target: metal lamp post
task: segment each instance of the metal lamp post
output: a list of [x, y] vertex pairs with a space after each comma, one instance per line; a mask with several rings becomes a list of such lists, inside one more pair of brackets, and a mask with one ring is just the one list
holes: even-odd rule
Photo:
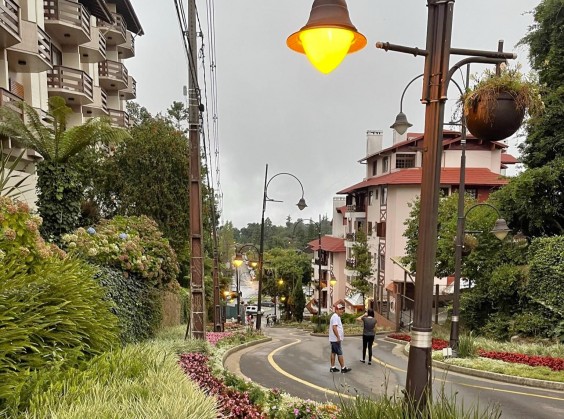
[[[422, 102], [425, 106], [425, 122], [423, 148], [423, 161], [419, 225], [419, 245], [417, 251], [417, 264], [413, 329], [408, 365], [406, 387], [408, 400], [418, 409], [423, 409], [426, 405], [427, 396], [431, 394], [432, 380], [431, 356], [432, 350], [432, 301], [437, 241], [438, 206], [440, 195], [440, 176], [443, 130], [444, 109], [447, 98], [446, 93], [451, 76], [460, 67], [471, 62], [490, 63], [496, 64], [517, 57], [511, 53], [451, 48], [451, 39], [453, 20], [453, 12], [455, 0], [427, 0], [428, 15], [426, 48], [422, 49], [387, 43], [377, 42], [377, 48], [425, 57], [423, 83]], [[314, 0], [309, 20], [306, 26], [300, 31], [288, 38], [287, 45], [296, 52], [308, 52], [308, 56], [313, 55], [308, 49], [315, 49], [304, 32], [314, 29], [327, 31], [334, 28], [349, 33], [349, 52], [355, 52], [363, 46], [362, 39], [350, 21], [345, 0]], [[458, 62], [449, 70], [450, 57], [454, 54], [470, 56]], [[328, 45], [333, 39], [329, 36], [324, 38]]]
[[[453, 305], [451, 321], [450, 341], [449, 345], [452, 350], [452, 356], [456, 357], [458, 352], [459, 342], [459, 322], [460, 300], [460, 286], [462, 257], [462, 252], [465, 230], [465, 220], [470, 211], [479, 206], [485, 206], [493, 209], [497, 214], [498, 218], [495, 223], [494, 228], [490, 231], [500, 240], [504, 240], [507, 235], [510, 231], [505, 220], [501, 216], [498, 209], [492, 205], [487, 203], [477, 203], [468, 208], [468, 210], [460, 216], [460, 210], [457, 225], [456, 245], [455, 252], [455, 276], [453, 298]], [[462, 195], [462, 207], [464, 204], [464, 190], [458, 192]]]
[[297, 180], [301, 187], [302, 195], [296, 206], [301, 210], [307, 207], [304, 197], [304, 190], [301, 181], [293, 174], [285, 172], [278, 173], [274, 175], [268, 180], [268, 164], [266, 164], [265, 173], [265, 179], [263, 193], [263, 200], [261, 222], [259, 257], [258, 267], [259, 271], [258, 276], [258, 296], [257, 307], [258, 311], [257, 316], [257, 322], [256, 329], [261, 330], [261, 320], [262, 316], [261, 309], [261, 296], [262, 290], [263, 268], [264, 244], [264, 226], [266, 205], [267, 201], [274, 202], [283, 202], [269, 198], [267, 193], [270, 182], [279, 175], [287, 175]]

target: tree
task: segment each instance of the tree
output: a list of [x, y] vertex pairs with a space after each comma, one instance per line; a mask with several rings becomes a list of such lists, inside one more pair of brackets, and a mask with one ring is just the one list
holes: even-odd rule
[[372, 275], [372, 265], [371, 256], [366, 234], [363, 230], [358, 230], [356, 233], [356, 239], [352, 247], [352, 251], [355, 261], [355, 267], [356, 275], [352, 280], [351, 285], [357, 289], [362, 295], [363, 303], [365, 299], [365, 295], [370, 291], [371, 284], [367, 281]]
[[562, 13], [562, 0], [542, 0], [534, 11], [534, 23], [531, 27], [529, 33], [521, 40], [521, 44], [526, 44], [529, 48], [529, 60], [533, 69], [537, 71], [539, 77], [539, 81], [546, 89], [542, 99], [545, 103], [545, 111], [541, 116], [529, 120], [527, 130], [528, 134], [525, 143], [521, 145], [524, 163], [530, 168], [539, 168], [564, 155], [564, 74], [561, 70], [564, 66], [564, 13]]
[[128, 137], [127, 131], [111, 126], [108, 118], [92, 118], [82, 125], [67, 128], [67, 120], [72, 111], [61, 97], [50, 97], [47, 117], [42, 116], [32, 107], [24, 102], [17, 103], [25, 114], [25, 122], [18, 113], [6, 107], [0, 107], [0, 134], [12, 138], [27, 148], [33, 149], [44, 158], [37, 164], [38, 182], [38, 208], [43, 221], [41, 232], [44, 238], [59, 243], [62, 235], [73, 230], [79, 225], [80, 209], [83, 186], [79, 181], [76, 170], [73, 166], [71, 159], [83, 152], [90, 146], [97, 144], [104, 145], [115, 144]]
[[159, 117], [151, 117], [146, 115], [130, 129], [131, 136], [116, 147], [114, 153], [102, 162], [96, 180], [91, 181], [92, 187], [92, 199], [99, 207], [103, 217], [110, 218], [116, 215], [133, 216], [145, 215], [156, 221], [165, 237], [169, 239], [182, 264], [183, 272], [187, 271], [186, 264], [189, 258], [189, 156], [188, 143], [183, 133], [175, 129], [171, 122]]

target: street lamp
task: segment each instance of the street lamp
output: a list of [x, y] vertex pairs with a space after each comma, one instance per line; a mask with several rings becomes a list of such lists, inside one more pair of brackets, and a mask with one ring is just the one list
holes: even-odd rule
[[331, 278], [329, 282], [331, 287], [330, 293], [331, 299], [331, 306], [333, 306], [333, 291], [335, 284], [336, 286], [337, 281], [335, 277], [333, 276], [331, 276]]
[[[419, 410], [424, 408], [432, 387], [432, 319], [433, 289], [437, 243], [438, 206], [440, 195], [440, 176], [443, 130], [443, 120], [447, 88], [452, 75], [460, 67], [471, 62], [490, 63], [497, 64], [516, 57], [514, 54], [497, 51], [488, 51], [451, 48], [453, 13], [455, 0], [427, 0], [428, 15], [426, 48], [422, 49], [387, 43], [377, 42], [377, 48], [425, 57], [423, 83], [422, 102], [425, 106], [425, 123], [423, 145], [423, 161], [420, 206], [417, 258], [414, 316], [406, 382], [407, 399]], [[314, 0], [310, 20], [314, 20], [322, 8], [328, 11], [330, 6], [335, 10], [340, 7], [342, 15], [347, 12], [345, 0]], [[333, 13], [325, 13], [325, 19], [320, 26], [347, 29], [342, 18], [331, 21]], [[458, 62], [449, 71], [449, 63], [451, 54], [471, 56]], [[287, 44], [294, 50], [300, 52], [299, 48], [293, 46], [294, 34], [288, 38]], [[359, 49], [354, 47], [362, 42], [355, 43], [353, 38], [349, 52], [353, 52]], [[300, 43], [309, 42], [308, 37], [300, 37]], [[305, 51], [315, 46], [303, 46]]]
[[498, 218], [491, 232], [498, 240], [504, 240], [510, 230], [505, 220], [501, 216], [498, 209], [492, 205], [487, 203], [477, 203], [468, 208], [467, 212], [463, 213], [464, 199], [464, 184], [462, 181], [459, 193], [459, 202], [462, 195], [462, 211], [459, 210], [458, 214], [456, 242], [455, 255], [455, 273], [453, 297], [453, 306], [451, 320], [450, 340], [449, 345], [452, 350], [452, 356], [456, 357], [458, 352], [459, 344], [459, 323], [460, 301], [460, 286], [462, 257], [462, 252], [465, 230], [465, 220], [470, 211], [479, 206], [485, 206], [493, 209], [497, 214]]
[[239, 269], [243, 262], [242, 257], [241, 258], [239, 253], [233, 260], [233, 265], [235, 266], [236, 276], [236, 297], [237, 315], [237, 319], [238, 323], [241, 323], [242, 316], [241, 315], [241, 304], [240, 297], [241, 299], [240, 286]]
[[269, 198], [267, 193], [270, 182], [279, 175], [287, 175], [297, 180], [301, 188], [302, 194], [300, 199], [296, 205], [301, 210], [307, 207], [304, 197], [304, 190], [301, 181], [293, 174], [285, 172], [278, 173], [274, 175], [268, 180], [268, 164], [266, 164], [265, 173], [265, 178], [263, 194], [263, 201], [261, 221], [260, 242], [258, 268], [259, 272], [258, 281], [257, 322], [256, 329], [261, 330], [261, 320], [262, 316], [261, 309], [261, 301], [263, 269], [264, 243], [264, 235], [265, 213], [267, 201], [274, 202], [283, 202]]

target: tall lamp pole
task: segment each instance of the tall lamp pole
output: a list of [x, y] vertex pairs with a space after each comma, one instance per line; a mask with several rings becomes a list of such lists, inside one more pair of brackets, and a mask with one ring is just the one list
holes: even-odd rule
[[296, 206], [301, 210], [307, 207], [304, 197], [304, 190], [301, 181], [293, 174], [285, 172], [278, 173], [274, 175], [268, 180], [268, 164], [266, 164], [265, 173], [265, 177], [263, 193], [263, 200], [261, 222], [259, 256], [259, 262], [258, 287], [257, 310], [258, 308], [256, 329], [261, 330], [261, 320], [262, 316], [261, 309], [261, 296], [262, 290], [263, 268], [264, 244], [264, 228], [266, 204], [267, 201], [276, 202], [283, 202], [269, 198], [267, 192], [270, 182], [276, 177], [282, 175], [287, 175], [292, 177], [297, 180], [301, 187], [302, 195]]
[[[443, 121], [447, 87], [454, 71], [469, 62], [498, 63], [517, 56], [511, 53], [451, 48], [454, 0], [427, 0], [428, 15], [426, 48], [422, 49], [378, 42], [376, 46], [387, 51], [391, 50], [425, 57], [422, 102], [426, 106], [423, 148], [423, 159], [419, 227], [419, 245], [417, 251], [417, 265], [413, 330], [409, 355], [406, 385], [407, 397], [418, 409], [424, 408], [432, 387], [432, 368], [431, 364], [432, 342], [432, 301], [437, 241], [438, 206], [440, 195], [440, 176], [443, 130]], [[319, 68], [316, 55], [324, 46], [329, 48], [328, 58], [334, 58], [334, 37], [331, 31], [336, 28], [349, 34], [346, 38], [348, 45], [340, 45], [341, 55], [336, 54], [340, 61], [347, 53], [359, 50], [366, 44], [366, 38], [359, 33], [350, 21], [345, 0], [314, 0], [309, 21], [302, 29], [288, 38], [287, 45], [296, 52], [306, 53], [314, 65]], [[458, 62], [450, 71], [449, 64], [451, 54], [472, 56]], [[314, 45], [320, 39], [325, 40], [324, 45]]]
[[469, 207], [464, 214], [464, 197], [462, 191], [462, 216], [459, 215], [457, 226], [457, 230], [455, 256], [455, 275], [453, 299], [453, 305], [449, 346], [452, 350], [452, 356], [456, 357], [458, 352], [459, 344], [459, 322], [460, 300], [460, 287], [462, 256], [462, 252], [465, 230], [464, 231], [466, 216], [475, 208], [481, 206], [485, 206], [494, 210], [498, 217], [491, 232], [500, 240], [504, 240], [510, 231], [505, 220], [502, 218], [498, 209], [492, 205], [484, 202], [475, 204]]

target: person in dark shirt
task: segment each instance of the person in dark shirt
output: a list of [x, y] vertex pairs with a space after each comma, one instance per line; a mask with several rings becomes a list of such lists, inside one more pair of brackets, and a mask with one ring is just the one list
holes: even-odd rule
[[366, 363], [366, 353], [368, 349], [368, 365], [371, 365], [372, 355], [372, 347], [374, 342], [375, 334], [376, 321], [373, 309], [368, 309], [366, 313], [355, 320], [363, 323], [363, 343], [362, 358], [359, 362]]

